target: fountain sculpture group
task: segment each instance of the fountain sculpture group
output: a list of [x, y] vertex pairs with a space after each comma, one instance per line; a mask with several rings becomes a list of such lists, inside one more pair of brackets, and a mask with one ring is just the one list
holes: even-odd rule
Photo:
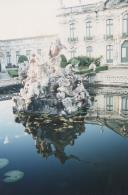
[[24, 74], [20, 73], [22, 82], [23, 83], [23, 87], [20, 92], [19, 96], [14, 98], [14, 105], [13, 110], [17, 113], [23, 112], [28, 113], [37, 113], [60, 116], [65, 115], [75, 115], [81, 111], [87, 108], [89, 104], [89, 95], [83, 84], [83, 78], [75, 73], [73, 66], [70, 64], [65, 67], [67, 68], [61, 68], [60, 66], [62, 50], [64, 49], [64, 47], [59, 40], [55, 40], [57, 41], [51, 45], [47, 59], [42, 62], [37, 55], [33, 54], [29, 62], [29, 65], [26, 66], [26, 73], [23, 68]]

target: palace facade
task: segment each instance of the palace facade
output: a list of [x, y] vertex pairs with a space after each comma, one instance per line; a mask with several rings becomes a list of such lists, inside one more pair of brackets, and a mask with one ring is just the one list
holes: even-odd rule
[[28, 57], [28, 59], [30, 58], [31, 54], [35, 53], [42, 57], [45, 56], [47, 56], [49, 51], [48, 51], [52, 42], [58, 37], [55, 35], [48, 35], [46, 36], [40, 36], [23, 38], [6, 40], [1, 40], [0, 43], [0, 72], [1, 72], [6, 70], [6, 66], [11, 66], [13, 67], [18, 65], [18, 59], [20, 55], [24, 55]]
[[67, 57], [70, 58], [75, 56], [82, 55], [92, 57], [102, 57], [102, 65], [128, 65], [128, 0], [108, 0], [104, 2], [102, 1], [98, 3], [92, 4], [85, 4], [85, 0], [78, 1], [76, 0], [69, 1], [70, 3], [61, 0], [61, 8], [58, 15], [59, 22], [61, 27], [60, 34], [62, 42], [64, 42], [67, 47]]

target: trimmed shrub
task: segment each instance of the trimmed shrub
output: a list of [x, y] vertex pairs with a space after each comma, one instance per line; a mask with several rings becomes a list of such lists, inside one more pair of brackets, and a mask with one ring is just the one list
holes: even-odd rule
[[68, 64], [77, 65], [75, 64], [79, 63], [79, 66], [88, 67], [89, 67], [89, 65], [93, 62], [97, 65], [95, 66], [99, 66], [100, 65], [101, 57], [97, 58], [92, 58], [85, 56], [80, 56], [72, 58], [68, 61]]
[[28, 60], [27, 56], [23, 55], [21, 55], [20, 57], [19, 55], [18, 63], [24, 63], [25, 61], [29, 61]]
[[13, 71], [13, 69], [9, 69], [8, 72], [8, 73], [10, 76], [11, 77], [18, 77], [18, 69], [14, 69]]
[[65, 56], [66, 55], [61, 55], [61, 59], [60, 66], [63, 68], [65, 68], [68, 63], [67, 64], [67, 60]]

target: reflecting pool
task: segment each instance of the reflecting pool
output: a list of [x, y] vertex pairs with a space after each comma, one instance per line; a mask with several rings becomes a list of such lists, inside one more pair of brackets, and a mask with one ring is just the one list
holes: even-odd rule
[[[47, 116], [44, 117], [21, 115], [17, 117], [12, 112], [12, 101], [10, 100], [0, 102], [0, 157], [2, 165], [0, 171], [0, 195], [34, 195], [38, 194], [53, 195], [65, 195], [112, 194], [128, 194], [128, 128], [127, 105], [128, 107], [127, 93], [116, 90], [116, 92], [112, 89], [100, 89], [94, 93], [92, 98], [93, 102], [85, 117], [79, 117], [67, 119], [63, 118], [51, 118]], [[9, 183], [10, 179], [5, 179], [5, 176], [10, 177], [10, 175], [18, 178], [17, 180], [13, 178]]]

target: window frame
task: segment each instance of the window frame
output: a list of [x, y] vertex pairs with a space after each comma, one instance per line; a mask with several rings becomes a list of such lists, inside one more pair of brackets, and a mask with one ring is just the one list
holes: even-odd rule
[[123, 35], [128, 35], [128, 13], [124, 15], [122, 21], [122, 31]]
[[106, 22], [106, 36], [113, 36], [113, 19], [107, 19]]
[[[126, 96], [122, 97], [121, 102], [121, 111], [124, 112], [128, 112], [128, 97], [124, 97]], [[124, 105], [125, 103], [125, 107]], [[125, 101], [124, 102], [124, 100], [125, 100]]]
[[92, 29], [93, 25], [92, 27], [92, 21], [87, 21], [86, 24], [86, 38], [92, 38]]
[[87, 57], [90, 57], [91, 59], [93, 51], [93, 47], [92, 46], [88, 46], [87, 48], [86, 46], [86, 53]]
[[113, 45], [107, 45], [106, 48], [106, 62], [109, 63], [113, 63]]
[[[121, 48], [121, 62], [124, 63], [128, 63], [128, 40], [126, 40], [122, 43]], [[123, 50], [125, 50], [125, 56], [122, 55], [124, 54]]]
[[114, 96], [106, 96], [106, 111], [111, 112], [114, 110], [113, 97]]

